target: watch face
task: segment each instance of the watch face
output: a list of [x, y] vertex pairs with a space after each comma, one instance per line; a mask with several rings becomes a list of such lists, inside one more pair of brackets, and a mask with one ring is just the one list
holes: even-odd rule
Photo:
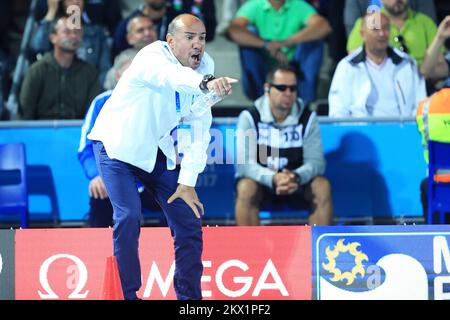
[[206, 90], [207, 88], [207, 83], [212, 80], [216, 78], [212, 75], [210, 74], [208, 74], [203, 77], [203, 80], [201, 84], [201, 88], [202, 90]]

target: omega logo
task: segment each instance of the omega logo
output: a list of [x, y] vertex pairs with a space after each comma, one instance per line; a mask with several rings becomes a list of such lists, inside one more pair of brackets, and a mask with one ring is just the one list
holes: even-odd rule
[[85, 286], [87, 282], [87, 276], [88, 274], [86, 266], [83, 261], [76, 256], [68, 254], [56, 254], [46, 259], [40, 268], [39, 275], [39, 280], [44, 292], [38, 291], [39, 296], [43, 299], [58, 299], [59, 297], [52, 289], [48, 281], [48, 272], [51, 264], [59, 259], [67, 259], [71, 260], [76, 264], [72, 266], [77, 268], [78, 281], [74, 289], [68, 297], [70, 299], [83, 299], [87, 297], [89, 290], [87, 290], [83, 293], [81, 292]]

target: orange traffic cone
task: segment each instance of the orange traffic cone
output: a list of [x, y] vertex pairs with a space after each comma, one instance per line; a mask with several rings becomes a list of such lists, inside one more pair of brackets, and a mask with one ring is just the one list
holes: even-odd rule
[[120, 279], [118, 269], [116, 258], [115, 256], [111, 256], [106, 258], [106, 265], [104, 278], [102, 286], [101, 300], [124, 300]]

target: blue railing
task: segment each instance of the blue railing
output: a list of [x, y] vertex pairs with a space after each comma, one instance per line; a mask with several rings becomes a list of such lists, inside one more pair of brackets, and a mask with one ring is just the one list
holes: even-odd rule
[[[426, 176], [426, 169], [420, 137], [414, 119], [410, 118], [401, 119], [395, 118], [342, 119], [338, 120], [324, 117], [319, 117], [324, 150], [327, 163], [326, 175], [332, 183], [335, 217], [342, 218], [405, 217], [422, 218], [419, 187], [420, 181]], [[0, 122], [0, 143], [25, 142], [27, 154], [30, 213], [31, 221], [58, 219], [62, 223], [83, 221], [88, 211], [88, 182], [83, 173], [77, 159], [77, 152], [80, 136], [81, 121], [22, 121]], [[205, 219], [231, 222], [234, 218], [234, 164], [211, 164], [199, 178], [198, 185], [198, 193], [205, 206]], [[216, 118], [212, 128], [224, 132], [235, 129], [236, 118]], [[229, 152], [228, 148], [234, 144], [227, 144], [223, 154]]]

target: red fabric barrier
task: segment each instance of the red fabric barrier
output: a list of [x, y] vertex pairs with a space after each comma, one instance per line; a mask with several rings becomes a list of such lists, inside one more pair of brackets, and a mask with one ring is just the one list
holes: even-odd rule
[[[204, 237], [202, 291], [204, 299], [311, 299], [311, 231], [309, 227], [288, 226], [284, 227], [204, 227]], [[112, 254], [112, 229], [30, 229], [16, 231], [16, 264], [15, 269], [16, 299], [100, 299], [105, 270], [105, 259]], [[173, 287], [173, 242], [168, 228], [142, 228], [139, 247], [142, 275], [142, 287], [138, 295], [144, 299], [176, 299]]]

